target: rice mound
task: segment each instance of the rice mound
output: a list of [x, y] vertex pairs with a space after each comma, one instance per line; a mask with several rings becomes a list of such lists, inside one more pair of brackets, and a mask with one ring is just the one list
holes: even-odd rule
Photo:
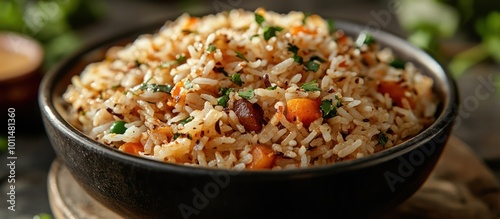
[[335, 30], [332, 21], [299, 12], [283, 14], [258, 9], [254, 12], [237, 10], [201, 17], [192, 17], [186, 14], [174, 21], [168, 22], [155, 34], [143, 35], [127, 46], [109, 48], [105, 61], [89, 64], [79, 76], [74, 76], [63, 97], [68, 104], [72, 122], [86, 134], [101, 143], [138, 156], [169, 162], [189, 165], [237, 169], [282, 169], [310, 167], [363, 157], [394, 146], [416, 135], [433, 122], [438, 100], [432, 92], [433, 80], [417, 71], [414, 65], [397, 59], [388, 48], [380, 49], [378, 43], [367, 33], [363, 33], [356, 39], [347, 36], [340, 30]]

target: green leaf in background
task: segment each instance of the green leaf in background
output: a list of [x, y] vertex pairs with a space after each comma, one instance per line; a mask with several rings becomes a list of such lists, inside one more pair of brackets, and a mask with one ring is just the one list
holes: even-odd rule
[[32, 218], [35, 219], [50, 219], [54, 218], [49, 214], [43, 213], [36, 215]]
[[500, 11], [495, 11], [490, 13], [483, 19], [479, 19], [476, 23], [476, 29], [477, 33], [481, 36], [483, 40], [484, 46], [495, 60], [500, 63]]
[[446, 38], [452, 36], [457, 30], [460, 19], [458, 12], [452, 7], [438, 1], [428, 0], [414, 1], [416, 0], [400, 0], [401, 4], [399, 13], [396, 13], [401, 24], [404, 29], [410, 32], [414, 32], [423, 28], [432, 31], [435, 36]]
[[488, 57], [492, 57], [497, 63], [500, 63], [500, 12], [491, 12], [484, 18], [478, 19], [475, 26], [477, 34], [481, 36], [482, 40], [481, 43], [466, 50], [454, 56], [450, 61], [449, 68], [453, 75], [457, 77], [464, 73], [468, 69], [473, 66], [488, 58]]
[[[448, 66], [452, 74], [457, 77], [464, 73], [469, 68], [491, 57], [496, 63], [500, 63], [500, 9], [500, 1], [480, 0], [399, 0], [401, 4], [396, 14], [401, 25], [408, 33], [408, 41], [417, 46], [423, 49], [434, 57], [443, 64], [449, 62]], [[442, 48], [444, 41], [452, 38], [474, 42], [478, 43], [456, 54], [445, 56], [446, 52]], [[460, 26], [460, 34], [456, 35], [457, 30]]]
[[0, 153], [5, 152], [3, 151], [7, 151], [8, 147], [8, 142], [6, 136], [0, 136]]
[[75, 33], [71, 32], [68, 32], [56, 37], [52, 40], [48, 42], [44, 45], [45, 51], [45, 66], [51, 66], [56, 63], [67, 54], [71, 52], [76, 50], [81, 44], [81, 40]]
[[0, 1], [0, 29], [19, 32], [23, 24], [23, 14], [18, 2], [14, 1]]
[[74, 31], [79, 28], [96, 21], [104, 15], [104, 6], [102, 2], [97, 0], [32, 0], [0, 0], [0, 30], [17, 32], [34, 38], [42, 44], [45, 50], [44, 68], [48, 68], [63, 56], [75, 50], [80, 45], [82, 40], [78, 38]]

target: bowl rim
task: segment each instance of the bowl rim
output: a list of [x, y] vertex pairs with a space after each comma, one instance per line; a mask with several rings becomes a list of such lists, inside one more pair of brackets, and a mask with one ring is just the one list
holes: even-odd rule
[[[67, 57], [52, 68], [43, 78], [39, 90], [39, 106], [44, 117], [57, 129], [65, 135], [74, 140], [78, 141], [88, 149], [126, 164], [134, 166], [142, 166], [150, 170], [165, 171], [195, 175], [205, 175], [217, 172], [226, 172], [231, 175], [280, 177], [287, 176], [302, 177], [313, 173], [317, 175], [344, 172], [370, 166], [390, 160], [403, 155], [419, 147], [435, 138], [440, 132], [452, 125], [454, 120], [458, 113], [458, 94], [455, 82], [436, 60], [422, 50], [412, 45], [407, 41], [384, 30], [377, 30], [369, 33], [383, 46], [390, 48], [395, 54], [402, 53], [415, 60], [410, 61], [419, 63], [428, 70], [421, 71], [431, 73], [436, 84], [436, 78], [443, 83], [438, 83], [444, 94], [441, 113], [431, 125], [415, 136], [400, 144], [365, 157], [340, 162], [328, 165], [294, 169], [270, 170], [240, 170], [195, 166], [173, 163], [169, 163], [119, 152], [115, 149], [100, 143], [87, 136], [64, 119], [56, 108], [54, 91], [61, 79], [71, 67], [86, 55], [98, 49], [111, 46], [118, 41], [129, 38], [135, 39], [139, 36], [145, 34], [155, 34], [157, 30], [164, 26], [165, 20], [158, 22], [151, 22], [143, 26], [133, 28], [107, 38], [93, 41], [89, 43], [78, 51]], [[360, 33], [368, 28], [354, 22], [335, 18], [335, 29], [342, 30], [352, 36]]]

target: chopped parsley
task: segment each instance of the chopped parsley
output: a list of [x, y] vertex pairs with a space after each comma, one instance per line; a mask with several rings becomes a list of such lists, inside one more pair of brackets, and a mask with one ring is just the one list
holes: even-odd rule
[[336, 95], [335, 94], [335, 98], [337, 101], [336, 107], [338, 108], [343, 106], [341, 99]]
[[192, 136], [190, 134], [182, 133], [174, 133], [172, 140], [175, 140], [180, 137], [185, 137], [189, 139], [190, 140], [192, 140]]
[[275, 85], [273, 86], [271, 86], [267, 87], [267, 90], [274, 90], [279, 86]]
[[218, 73], [221, 73], [226, 76], [230, 76], [229, 75], [224, 69], [224, 67], [218, 67], [214, 68], [214, 71]]
[[238, 92], [238, 94], [239, 96], [248, 100], [254, 97], [255, 93], [254, 95], [254, 91], [253, 89], [249, 89], [251, 90], [243, 91]]
[[264, 35], [263, 33], [264, 38], [266, 41], [275, 36], [276, 36], [276, 32], [282, 31], [283, 29], [282, 27], [276, 26], [268, 26], [270, 27], [265, 27], [264, 30]]
[[179, 133], [174, 133], [173, 138], [171, 139], [175, 140], [183, 134]]
[[322, 114], [323, 118], [327, 119], [332, 118], [337, 115], [337, 111], [335, 106], [332, 104], [332, 100], [323, 100], [321, 103], [320, 107]]
[[262, 26], [262, 24], [265, 20], [265, 18], [261, 15], [257, 13], [254, 13], [255, 19], [255, 21], [260, 25], [258, 26]]
[[192, 88], [194, 84], [188, 79], [186, 79], [184, 83], [184, 87], [185, 89], [189, 89]]
[[302, 57], [298, 55], [298, 50], [300, 49], [296, 46], [290, 43], [289, 42], [287, 50], [290, 52], [294, 53], [293, 54], [292, 58], [294, 59], [294, 62], [296, 62], [300, 64], [304, 63], [303, 62], [303, 58]]
[[309, 60], [309, 61], [305, 63], [306, 70], [308, 71], [317, 72], [319, 69], [321, 64], [317, 62], [314, 60]]
[[235, 52], [237, 57], [243, 60], [248, 62], [248, 60], [241, 52], [237, 51]]
[[183, 125], [184, 125], [192, 121], [194, 118], [193, 116], [190, 116], [185, 119], [180, 121], [179, 123]]
[[302, 20], [302, 24], [306, 24], [307, 18], [311, 16], [311, 13], [306, 13], [308, 12], [304, 13], [303, 12], [304, 16]]
[[382, 132], [381, 131], [378, 135], [378, 139], [377, 139], [379, 144], [384, 147], [386, 146], [384, 145], [386, 145], [388, 141], [388, 137]]
[[326, 61], [322, 58], [318, 56], [312, 56], [309, 60], [309, 61], [313, 61], [316, 60], [322, 63]]
[[231, 88], [220, 88], [219, 92], [221, 95], [222, 96], [218, 98], [218, 102], [217, 104], [221, 106], [226, 107], [227, 105], [228, 99], [229, 101], [229, 97], [230, 93], [234, 90]]
[[374, 44], [376, 42], [375, 39], [370, 33], [366, 32], [361, 32], [356, 41], [356, 45], [359, 47], [361, 47], [363, 44], [370, 45]]
[[300, 87], [305, 91], [321, 91], [320, 87], [319, 89], [317, 82], [316, 84], [316, 80], [313, 80], [313, 81], [306, 83], [305, 83]]
[[159, 92], [163, 92], [169, 94], [170, 94], [171, 90], [172, 90], [173, 86], [168, 84], [163, 85], [157, 84], [148, 84], [149, 80], [152, 80], [150, 79], [145, 82], [141, 84], [141, 85], [137, 88], [144, 91]]
[[328, 19], [327, 21], [329, 33], [332, 34], [335, 32], [335, 21], [331, 19]]
[[182, 64], [186, 62], [187, 59], [185, 55], [180, 55], [182, 56], [179, 56], [176, 60], [178, 64]]
[[230, 79], [232, 82], [239, 86], [242, 86], [244, 82], [241, 79], [241, 75], [240, 73], [236, 73], [232, 75]]
[[393, 61], [389, 63], [389, 65], [395, 68], [400, 69], [404, 69], [405, 67], [405, 62], [403, 60], [399, 59], [394, 59]]
[[197, 31], [193, 31], [188, 29], [184, 29], [181, 31], [185, 34], [191, 34], [192, 33], [197, 34], [198, 32]]
[[111, 87], [112, 90], [116, 90], [122, 86], [119, 84], [117, 85], [115, 85]]
[[207, 52], [211, 53], [215, 51], [217, 49], [215, 45], [211, 44], [210, 44], [207, 49]]
[[161, 68], [169, 68], [175, 65], [177, 65], [185, 63], [187, 58], [186, 57], [185, 55], [183, 55], [179, 56], [176, 60], [167, 61], [161, 64], [160, 67]]
[[251, 36], [250, 39], [251, 40], [254, 38], [260, 36], [257, 34], [255, 34]]

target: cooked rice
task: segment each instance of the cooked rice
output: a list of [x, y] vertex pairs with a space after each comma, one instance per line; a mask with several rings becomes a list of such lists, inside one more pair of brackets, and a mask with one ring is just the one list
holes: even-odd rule
[[[142, 36], [126, 47], [109, 49], [106, 60], [91, 64], [78, 76], [74, 76], [63, 98], [69, 103], [73, 123], [92, 138], [106, 145], [123, 150], [124, 143], [136, 143], [144, 148], [136, 153], [140, 156], [167, 162], [222, 168], [244, 169], [254, 162], [253, 151], [258, 144], [273, 150], [273, 163], [267, 168], [278, 169], [301, 168], [335, 163], [341, 161], [363, 157], [394, 146], [416, 135], [433, 122], [437, 101], [432, 92], [433, 80], [422, 74], [409, 62], [401, 70], [388, 64], [396, 59], [389, 48], [378, 50], [378, 43], [357, 45], [354, 39], [343, 35], [341, 30], [330, 32], [328, 22], [317, 15], [306, 16], [301, 11], [281, 14], [259, 9], [255, 12], [235, 10], [199, 18], [183, 15], [173, 22], [167, 22], [158, 33]], [[331, 118], [319, 117], [307, 124], [287, 118], [287, 102], [297, 98], [306, 98], [326, 102], [335, 108], [337, 114]], [[237, 101], [242, 99], [257, 104], [263, 110], [262, 129], [250, 132], [235, 111]], [[115, 121], [124, 121], [126, 130], [123, 134], [114, 133], [109, 129]], [[308, 67], [306, 62], [320, 56], [318, 70]], [[264, 36], [269, 27], [282, 27], [266, 40]], [[226, 93], [227, 105], [223, 106], [221, 88], [233, 88]], [[303, 63], [295, 59], [291, 46], [296, 46]], [[256, 22], [254, 13], [262, 15], [265, 20], [261, 25]], [[308, 91], [303, 86], [308, 83], [321, 91]], [[171, 91], [154, 89], [158, 86], [172, 85]], [[380, 87], [385, 83], [390, 83], [391, 92]], [[241, 95], [252, 90], [253, 96]], [[235, 78], [238, 73], [241, 81]]]

